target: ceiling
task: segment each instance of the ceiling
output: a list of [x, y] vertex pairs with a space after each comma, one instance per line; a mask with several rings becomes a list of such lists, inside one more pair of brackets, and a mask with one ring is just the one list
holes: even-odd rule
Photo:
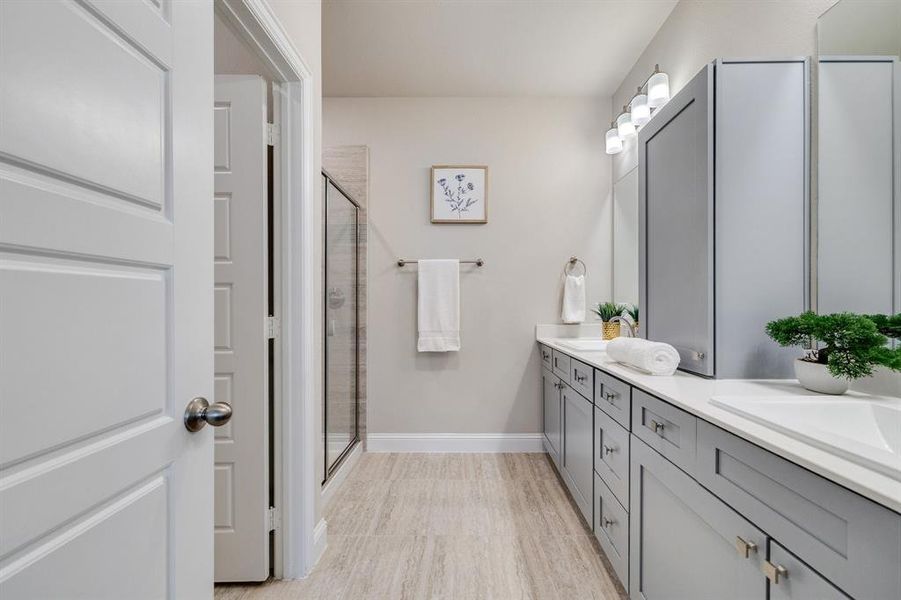
[[327, 0], [323, 1], [323, 86], [325, 96], [611, 96], [676, 4], [676, 0]]

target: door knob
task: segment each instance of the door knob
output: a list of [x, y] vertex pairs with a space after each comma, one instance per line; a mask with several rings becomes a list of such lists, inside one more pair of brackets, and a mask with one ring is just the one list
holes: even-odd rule
[[228, 403], [222, 402], [217, 402], [210, 404], [204, 397], [196, 397], [189, 402], [184, 414], [184, 421], [186, 429], [191, 432], [198, 432], [207, 424], [216, 427], [224, 425], [230, 421], [232, 414], [232, 408]]

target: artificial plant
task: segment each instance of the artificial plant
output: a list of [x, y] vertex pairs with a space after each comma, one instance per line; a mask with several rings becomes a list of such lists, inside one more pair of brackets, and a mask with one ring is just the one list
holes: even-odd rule
[[591, 309], [604, 323], [608, 322], [615, 317], [621, 316], [624, 311], [627, 307], [622, 304], [610, 302], [606, 302], [604, 303], [599, 303], [596, 308]]
[[[808, 355], [803, 360], [824, 364], [832, 375], [842, 378], [855, 379], [871, 375], [878, 364], [901, 372], [901, 348], [893, 349], [887, 346], [888, 336], [897, 338], [901, 332], [901, 315], [860, 315], [848, 312], [820, 315], [808, 310], [800, 315], [776, 320], [767, 324], [766, 331], [771, 338], [782, 346], [798, 346], [808, 349]], [[823, 345], [817, 347], [817, 342]]]

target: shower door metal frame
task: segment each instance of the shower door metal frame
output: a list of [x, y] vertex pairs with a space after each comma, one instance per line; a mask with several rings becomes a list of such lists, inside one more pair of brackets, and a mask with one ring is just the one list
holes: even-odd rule
[[[359, 336], [360, 310], [359, 298], [360, 280], [360, 238], [359, 231], [361, 206], [324, 168], [321, 173], [324, 179], [323, 192], [324, 196], [323, 215], [323, 297], [323, 400], [323, 457], [324, 475], [322, 481], [323, 486], [343, 463], [360, 441], [359, 432], [360, 400], [360, 359]], [[328, 307], [327, 303], [328, 283], [328, 220], [329, 184], [339, 191], [354, 207], [354, 288], [353, 292], [354, 302], [354, 362], [355, 366], [354, 389], [354, 425], [353, 438], [334, 462], [330, 465], [327, 447], [328, 441], [328, 347]]]

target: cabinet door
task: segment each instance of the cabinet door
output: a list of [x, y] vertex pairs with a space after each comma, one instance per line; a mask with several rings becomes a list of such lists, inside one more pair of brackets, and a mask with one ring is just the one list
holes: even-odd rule
[[542, 369], [542, 394], [544, 435], [552, 453], [559, 455], [561, 444], [561, 425], [560, 384], [558, 378], [545, 369]]
[[632, 435], [631, 468], [630, 590], [633, 598], [652, 600], [675, 600], [730, 599], [765, 600], [767, 580], [762, 571], [766, 536], [671, 463], [636, 437]]
[[593, 514], [592, 510], [593, 496], [593, 404], [566, 385], [562, 391], [563, 413], [563, 465], [565, 474], [564, 478], [576, 503], [582, 512], [589, 526], [593, 527]]
[[764, 573], [768, 573], [770, 591], [769, 596], [770, 600], [848, 600], [849, 597], [840, 591], [820, 575], [792, 554], [775, 542], [771, 541], [770, 546], [770, 558]]
[[681, 357], [680, 368], [703, 375], [713, 375], [713, 186], [712, 67], [708, 65], [677, 94], [639, 133], [639, 286], [643, 333], [646, 338], [674, 345]]

